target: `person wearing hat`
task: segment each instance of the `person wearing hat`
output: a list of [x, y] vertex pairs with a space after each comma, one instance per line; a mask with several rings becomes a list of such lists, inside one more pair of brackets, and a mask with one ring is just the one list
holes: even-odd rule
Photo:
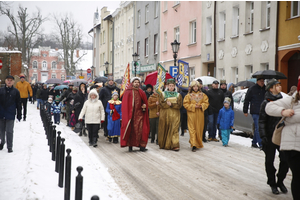
[[141, 88], [140, 90], [140, 85], [141, 81], [139, 77], [133, 77], [128, 87], [125, 91], [123, 95], [122, 102], [122, 109], [121, 107], [122, 115], [121, 135], [120, 139], [121, 147], [129, 147], [129, 152], [133, 151], [133, 146], [140, 148], [140, 151], [144, 152], [147, 150], [146, 147], [148, 141], [148, 137], [150, 128], [149, 126], [148, 103], [147, 98], [145, 93]]
[[[207, 128], [208, 122], [208, 110], [210, 109], [206, 109], [204, 112], [204, 125], [203, 129], [202, 142], [207, 142], [206, 135]], [[203, 88], [203, 83], [201, 79], [197, 79], [198, 82], [202, 92], [207, 95], [207, 90]]]
[[208, 107], [209, 105], [208, 100], [209, 102], [207, 95], [202, 92], [201, 89], [200, 85], [198, 81], [192, 81], [190, 85], [190, 88], [188, 93], [185, 97], [183, 101], [183, 106], [187, 109], [188, 124], [190, 139], [189, 141], [192, 148], [193, 153], [194, 152], [199, 148], [203, 148], [203, 142], [202, 144], [203, 135], [202, 137], [204, 125], [204, 112]]
[[43, 88], [41, 90], [40, 95], [40, 99], [43, 101], [41, 102], [43, 106], [44, 104], [45, 106], [45, 102], [46, 103], [48, 99], [49, 93], [47, 86], [47, 84], [43, 84]]
[[17, 114], [17, 118], [19, 122], [21, 119], [21, 106], [20, 93], [17, 89], [13, 87], [14, 81], [14, 77], [10, 75], [8, 75], [5, 80], [5, 86], [0, 88], [0, 137], [1, 141], [0, 146], [0, 150], [2, 150], [5, 143], [7, 140], [7, 145], [8, 153], [10, 153], [14, 151], [12, 149], [13, 145], [13, 141], [14, 123], [16, 114]]
[[227, 85], [226, 80], [222, 79], [221, 81], [220, 79], [220, 88], [224, 93], [225, 98], [228, 97], [229, 97], [231, 101], [230, 102], [231, 109], [234, 110], [234, 103], [232, 95], [232, 92], [227, 89]]
[[23, 108], [23, 120], [26, 121], [27, 107], [28, 92], [30, 95], [30, 99], [32, 98], [33, 94], [31, 86], [26, 80], [25, 82], [25, 78], [24, 74], [20, 74], [20, 80], [16, 85], [16, 89], [18, 89], [20, 93], [21, 100], [21, 104]]
[[164, 149], [176, 151], [179, 151], [180, 147], [179, 140], [179, 135], [180, 113], [180, 109], [183, 103], [182, 97], [180, 93], [176, 92], [175, 87], [176, 83], [174, 79], [167, 79], [167, 85], [168, 89], [161, 93], [159, 98], [160, 110], [159, 124], [158, 135], [158, 142], [160, 149]]
[[262, 148], [261, 139], [259, 133], [259, 127], [258, 123], [259, 119], [259, 114], [261, 103], [264, 101], [265, 97], [265, 93], [266, 91], [263, 77], [259, 76], [255, 85], [251, 86], [247, 91], [244, 102], [243, 108], [243, 112], [246, 117], [248, 117], [248, 113], [249, 103], [250, 105], [250, 113], [253, 119], [254, 123], [255, 130], [254, 130], [252, 143], [251, 147], [256, 148]]
[[222, 137], [221, 138], [224, 147], [226, 147], [228, 146], [229, 138], [233, 128], [234, 120], [234, 112], [231, 107], [230, 104], [231, 100], [229, 97], [225, 97], [223, 109], [220, 109], [218, 117], [217, 125], [219, 130], [220, 130]]
[[[116, 90], [117, 91], [119, 96], [120, 96], [120, 90], [117, 86], [117, 84], [114, 80], [113, 76], [108, 76], [108, 80], [107, 81], [104, 85], [100, 91], [99, 96], [99, 101], [100, 99], [105, 109], [107, 106], [108, 101], [111, 100], [111, 95], [114, 90]], [[107, 137], [108, 135], [107, 124], [108, 120], [107, 119], [108, 115], [109, 114], [105, 113], [105, 120], [103, 124], [101, 126], [103, 127], [104, 131], [104, 136]]]
[[72, 93], [73, 88], [74, 84], [73, 83], [69, 83], [68, 87], [69, 85], [69, 88], [67, 90], [62, 93], [59, 100], [60, 100], [60, 102], [64, 101], [64, 103], [66, 107], [65, 106], [66, 110], [66, 117], [67, 123], [69, 122], [70, 118], [70, 103], [69, 105], [70, 98], [69, 101], [66, 101], [67, 98], [70, 93]]
[[[265, 168], [268, 180], [267, 179], [267, 183], [271, 188], [273, 194], [279, 194], [277, 187], [279, 187], [283, 193], [287, 193], [287, 190], [283, 183], [284, 180], [289, 170], [287, 161], [284, 152], [280, 151], [280, 147], [272, 143], [272, 138], [275, 127], [281, 119], [281, 117], [277, 117], [271, 116], [266, 113], [265, 109], [268, 103], [282, 99], [281, 90], [281, 85], [279, 81], [275, 79], [272, 79], [267, 83], [266, 88], [265, 99], [262, 103], [260, 108], [259, 119], [259, 133], [262, 140], [262, 149], [265, 154]], [[276, 169], [274, 166], [274, 162], [276, 153], [276, 149], [279, 153], [280, 160], [279, 169], [277, 175], [277, 182], [276, 179]]]
[[153, 86], [151, 84], [147, 84], [146, 87], [145, 94], [146, 92], [147, 99], [149, 99], [149, 98], [153, 93]]
[[[224, 99], [225, 97], [224, 92], [218, 87], [219, 85], [219, 83], [216, 79], [212, 84], [212, 89], [211, 89], [207, 91], [207, 95], [209, 99], [208, 122], [208, 132], [209, 134], [208, 141], [213, 141], [217, 142], [220, 140], [216, 139], [217, 126], [217, 123], [219, 111], [223, 106]], [[218, 132], [220, 139], [221, 137], [221, 135], [219, 130]]]
[[[281, 135], [280, 150], [286, 158], [288, 165], [291, 170], [292, 174], [291, 188], [293, 199], [296, 200], [300, 199], [300, 189], [299, 191], [300, 185], [300, 136], [299, 132], [300, 128], [300, 75], [298, 78], [297, 92], [295, 92], [293, 96], [289, 96], [273, 101], [268, 102], [265, 108], [266, 114], [270, 116], [277, 117], [285, 117], [284, 121], [285, 125], [282, 130]], [[278, 177], [276, 186], [278, 186], [283, 193], [287, 191], [280, 182], [281, 181], [279, 175], [279, 170], [277, 176]], [[275, 174], [276, 169], [273, 169]], [[268, 143], [273, 141], [267, 141]]]
[[54, 119], [54, 123], [58, 125], [59, 125], [60, 121], [60, 118], [61, 110], [63, 106], [61, 102], [59, 101], [60, 97], [58, 94], [55, 98], [54, 102], [51, 105], [51, 115], [53, 115]]

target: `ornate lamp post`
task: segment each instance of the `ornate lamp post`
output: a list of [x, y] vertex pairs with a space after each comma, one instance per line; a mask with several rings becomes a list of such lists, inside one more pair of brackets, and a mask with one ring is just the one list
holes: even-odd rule
[[107, 77], [108, 73], [109, 64], [107, 60], [104, 64], [105, 64], [106, 74]]
[[93, 66], [91, 67], [92, 73], [92, 82], [94, 78], [94, 73], [93, 75], [95, 67]]
[[177, 42], [177, 40], [173, 40], [175, 41], [171, 43], [173, 54], [174, 62], [174, 66], [176, 66], [176, 64], [177, 54], [179, 49], [180, 43]]
[[135, 76], [136, 78], [136, 71], [137, 61], [139, 56], [136, 52], [133, 54], [132, 55], [134, 63]]

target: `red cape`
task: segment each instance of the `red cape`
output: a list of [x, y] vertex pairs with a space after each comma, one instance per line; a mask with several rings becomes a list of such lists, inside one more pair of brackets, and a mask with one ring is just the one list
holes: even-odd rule
[[[121, 147], [126, 147], [127, 145], [127, 141], [131, 132], [131, 128], [130, 124], [133, 123], [131, 119], [132, 119], [133, 110], [132, 105], [132, 100], [133, 96], [132, 93], [133, 87], [131, 83], [124, 93], [122, 100], [122, 119], [121, 134], [120, 141]], [[148, 109], [148, 103], [147, 98], [145, 93], [142, 89], [138, 89], [139, 93], [142, 99], [143, 104], [146, 104], [146, 108], [144, 113], [143, 111], [143, 124], [142, 137], [142, 141], [146, 143], [147, 144], [149, 132], [150, 130], [149, 120]]]

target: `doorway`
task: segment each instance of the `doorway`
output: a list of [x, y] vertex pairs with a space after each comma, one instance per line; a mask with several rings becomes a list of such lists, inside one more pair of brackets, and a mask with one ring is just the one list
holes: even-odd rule
[[298, 82], [298, 77], [300, 74], [300, 51], [298, 51], [292, 56], [291, 57], [288, 61], [288, 92], [293, 85], [297, 86]]

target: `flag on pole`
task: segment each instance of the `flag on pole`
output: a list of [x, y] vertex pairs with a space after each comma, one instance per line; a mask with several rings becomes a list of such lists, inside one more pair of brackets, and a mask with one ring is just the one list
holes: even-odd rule
[[177, 80], [178, 86], [182, 88], [186, 88], [186, 89], [188, 88], [190, 83], [189, 72], [189, 63], [187, 63], [181, 60], [178, 60], [178, 73]]
[[162, 67], [159, 63], [158, 65], [157, 74], [157, 81], [155, 87], [155, 89], [159, 94], [163, 92], [165, 79], [166, 75], [166, 71], [163, 66]]
[[120, 91], [120, 98], [121, 98], [125, 91], [128, 87], [130, 83], [130, 65], [128, 62], [128, 65], [125, 71], [125, 73], [123, 77], [121, 86]]

